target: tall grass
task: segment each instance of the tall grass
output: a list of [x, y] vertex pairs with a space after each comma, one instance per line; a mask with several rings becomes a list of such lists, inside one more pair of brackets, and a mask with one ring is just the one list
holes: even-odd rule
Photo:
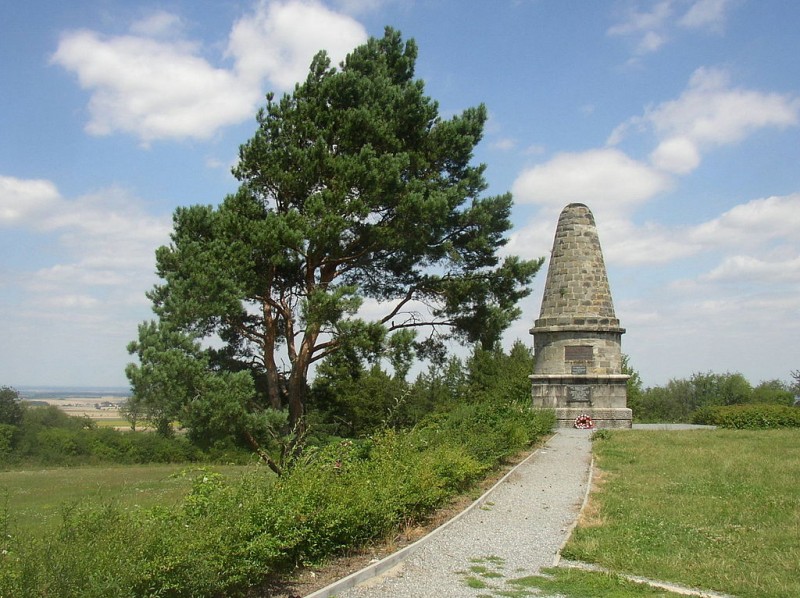
[[[169, 509], [180, 505], [192, 486], [192, 481], [200, 467], [196, 465], [152, 464], [102, 467], [81, 467], [50, 469], [31, 469], [0, 472], [0, 501], [6, 505], [9, 519], [13, 520], [17, 533], [40, 534], [58, 527], [61, 521], [61, 513], [65, 505], [97, 504], [112, 503], [125, 510], [143, 510], [159, 505]], [[248, 471], [251, 466], [207, 466], [212, 471], [223, 475], [229, 479], [236, 479]]]
[[742, 431], [718, 430], [677, 432], [614, 432], [595, 442], [595, 453], [601, 474], [599, 489], [593, 494], [585, 520], [577, 528], [564, 553], [566, 557], [597, 563], [613, 570], [730, 593], [741, 597], [800, 596], [800, 430]]

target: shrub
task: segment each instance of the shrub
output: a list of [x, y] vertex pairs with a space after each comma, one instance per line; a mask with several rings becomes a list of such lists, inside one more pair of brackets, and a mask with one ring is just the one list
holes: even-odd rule
[[13, 435], [0, 425], [0, 463], [7, 465], [21, 462], [44, 466], [61, 466], [110, 463], [132, 464], [137, 463], [166, 463], [193, 462], [203, 460], [217, 462], [246, 462], [252, 453], [228, 443], [216, 444], [205, 452], [184, 436], [167, 438], [148, 431], [131, 432], [99, 427], [85, 418], [77, 418], [68, 415], [55, 406], [24, 408], [22, 421], [19, 427], [11, 426], [14, 430]]
[[724, 428], [747, 429], [770, 429], [777, 428], [800, 427], [800, 409], [777, 404], [751, 404], [743, 405], [706, 407], [696, 411], [693, 416], [693, 423], [719, 426]]
[[537, 411], [515, 404], [464, 405], [451, 415], [435, 416], [410, 431], [386, 430], [365, 441], [340, 441], [306, 453], [279, 479], [257, 470], [233, 484], [202, 471], [180, 509], [172, 512], [162, 509], [128, 512], [111, 505], [64, 510], [62, 529], [40, 538], [12, 536], [0, 561], [0, 596], [121, 597], [154, 596], [243, 596], [277, 572], [321, 559], [383, 537], [399, 527], [423, 519], [450, 497], [468, 487], [505, 456], [517, 451], [553, 427], [553, 413]]
[[3, 423], [0, 423], [0, 463], [4, 463], [12, 459], [13, 446], [19, 433], [19, 430], [17, 426]]
[[20, 397], [18, 391], [8, 386], [4, 386], [0, 388], [0, 424], [5, 424], [17, 426], [22, 422], [23, 416], [23, 408], [20, 402]]
[[462, 446], [486, 468], [494, 466], [501, 458], [518, 450], [552, 429], [555, 421], [553, 412], [536, 412], [530, 409], [528, 405], [514, 402], [508, 403], [486, 403], [465, 403], [446, 414], [435, 415], [422, 422], [420, 433], [424, 436], [434, 435], [430, 442], [446, 442]]

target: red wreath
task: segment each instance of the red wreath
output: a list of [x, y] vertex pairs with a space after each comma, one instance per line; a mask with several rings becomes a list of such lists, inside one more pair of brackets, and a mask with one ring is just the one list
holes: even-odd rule
[[574, 428], [581, 429], [591, 429], [595, 426], [590, 416], [586, 414], [580, 414], [574, 421]]

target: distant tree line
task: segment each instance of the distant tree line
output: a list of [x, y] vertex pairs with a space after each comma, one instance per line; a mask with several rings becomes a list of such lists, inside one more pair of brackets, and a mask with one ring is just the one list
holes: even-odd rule
[[151, 433], [131, 433], [100, 427], [90, 418], [70, 416], [56, 406], [31, 404], [27, 401], [21, 401], [19, 393], [12, 387], [5, 386], [0, 389], [0, 467], [29, 466], [65, 466], [89, 464], [216, 461], [246, 461], [250, 455], [232, 445], [218, 444], [210, 450], [203, 451], [183, 437], [167, 438]]
[[[529, 375], [533, 368], [533, 356], [530, 348], [518, 340], [507, 353], [498, 344], [487, 351], [477, 346], [466, 360], [442, 355], [414, 378], [407, 381], [407, 367], [397, 361], [392, 365], [342, 352], [322, 365], [308, 391], [308, 421], [304, 441], [307, 446], [320, 448], [344, 439], [363, 439], [388, 429], [399, 430], [410, 429], [429, 416], [448, 413], [470, 404], [528, 405], [530, 400]], [[253, 455], [251, 448], [234, 427], [226, 427], [210, 418], [224, 418], [224, 412], [208, 414], [208, 418], [182, 417], [181, 411], [173, 415], [177, 419], [163, 418], [161, 427], [135, 432], [98, 427], [90, 418], [70, 416], [55, 406], [30, 406], [13, 388], [3, 387], [0, 391], [0, 465], [8, 466], [17, 464], [66, 465], [109, 462], [122, 463], [206, 461], [242, 461]], [[261, 449], [280, 471], [292, 460], [286, 450], [290, 439], [280, 434], [280, 426], [285, 424], [288, 416], [285, 410], [271, 410], [274, 423], [268, 423], [271, 441], [264, 442]], [[142, 423], [141, 417], [130, 404], [124, 412], [129, 421]]]
[[762, 404], [789, 406], [793, 404], [795, 395], [800, 393], [800, 371], [792, 372], [794, 383], [785, 382], [778, 379], [763, 381], [754, 387], [741, 373], [694, 373], [689, 378], [669, 380], [666, 385], [645, 388], [638, 373], [629, 366], [626, 359], [625, 370], [631, 377], [628, 384], [628, 407], [632, 408], [634, 420], [642, 423], [655, 422], [691, 422], [694, 413], [703, 408], [724, 406]]

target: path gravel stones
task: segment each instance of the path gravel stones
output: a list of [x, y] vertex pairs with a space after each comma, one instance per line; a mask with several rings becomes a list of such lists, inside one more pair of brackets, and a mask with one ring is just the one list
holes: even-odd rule
[[497, 590], [514, 589], [505, 581], [535, 574], [542, 568], [552, 565], [576, 518], [586, 494], [591, 462], [590, 430], [559, 429], [549, 441], [467, 512], [455, 520], [432, 533], [390, 571], [348, 589], [334, 585], [311, 595], [315, 598], [334, 596], [341, 598], [456, 598], [484, 596], [493, 588]]

